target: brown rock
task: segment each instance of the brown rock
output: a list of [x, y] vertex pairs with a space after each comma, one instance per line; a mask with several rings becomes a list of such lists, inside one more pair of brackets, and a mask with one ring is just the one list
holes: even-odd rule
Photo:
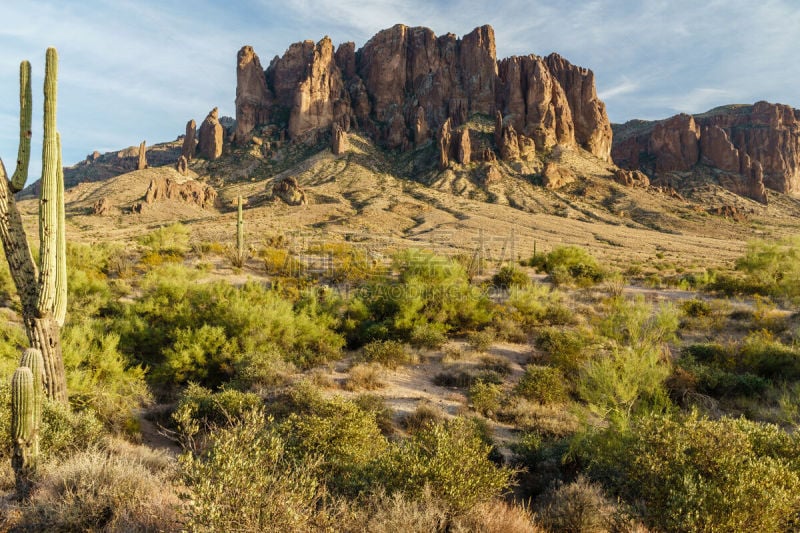
[[269, 121], [272, 102], [272, 96], [267, 87], [265, 74], [258, 57], [251, 46], [242, 46], [237, 55], [237, 83], [235, 104], [236, 108], [236, 131], [234, 135], [234, 141], [238, 144], [243, 144], [249, 142], [251, 132], [257, 124], [263, 124]]
[[469, 132], [468, 128], [463, 128], [457, 137], [456, 152], [456, 159], [461, 164], [469, 164], [471, 160], [471, 144]]
[[505, 124], [502, 129], [502, 133], [500, 138], [500, 142], [498, 147], [501, 159], [506, 160], [511, 160], [518, 159], [520, 155], [519, 139], [513, 125], [509, 124]]
[[563, 88], [551, 74], [543, 59], [537, 56], [532, 55], [521, 57], [517, 56], [499, 61], [499, 82], [498, 106], [503, 112], [504, 122], [510, 122], [518, 132], [533, 139], [537, 150], [545, 150], [558, 144], [575, 145], [574, 129], [571, 111]]
[[487, 148], [485, 149], [484, 149], [481, 155], [482, 160], [488, 162], [493, 162], [497, 160], [497, 158], [496, 154], [492, 149], [488, 148]]
[[582, 68], [574, 65], [554, 52], [545, 59], [549, 70], [558, 81], [565, 93], [568, 101], [574, 123], [575, 140], [578, 144], [604, 161], [611, 161], [612, 131], [604, 104], [597, 96], [593, 73], [590, 69]]
[[656, 173], [675, 171], [688, 171], [698, 163], [700, 153], [699, 146], [700, 130], [692, 116], [682, 113], [656, 125], [649, 139], [648, 152], [656, 156], [655, 167]]
[[475, 29], [463, 37], [460, 44], [460, 68], [464, 94], [468, 103], [468, 114], [482, 113], [491, 116], [496, 109], [495, 98], [495, 81], [497, 77], [497, 64], [495, 38], [493, 27], [485, 25]]
[[287, 204], [293, 206], [302, 205], [306, 205], [307, 201], [305, 191], [300, 187], [295, 178], [291, 177], [286, 177], [273, 185], [272, 190], [273, 196], [278, 197]]
[[493, 138], [495, 146], [499, 149], [503, 139], [503, 117], [501, 111], [496, 111], [495, 116], [495, 123], [494, 127]]
[[718, 216], [731, 219], [738, 222], [742, 222], [747, 220], [747, 216], [740, 210], [735, 206], [727, 205], [707, 209], [708, 213]]
[[388, 126], [384, 135], [386, 147], [392, 149], [403, 147], [407, 141], [407, 130], [404, 119], [402, 114], [399, 111], [394, 114], [389, 122]]
[[148, 167], [147, 163], [146, 152], [146, 141], [142, 141], [139, 147], [138, 156], [137, 166], [137, 170], [142, 170]]
[[196, 143], [196, 122], [192, 119], [187, 122], [185, 135], [182, 147], [182, 156], [186, 158], [187, 162], [195, 158]]
[[420, 105], [416, 111], [413, 136], [415, 146], [419, 146], [428, 140], [429, 134], [429, 130], [425, 113], [425, 111]]
[[646, 174], [638, 170], [634, 170], [616, 169], [614, 172], [614, 179], [616, 182], [629, 187], [641, 187], [646, 188], [650, 186], [650, 181]]
[[545, 188], [552, 189], [557, 189], [575, 181], [577, 179], [575, 174], [569, 169], [551, 161], [549, 161], [545, 166], [542, 176], [542, 183]]
[[502, 176], [500, 172], [495, 165], [488, 165], [486, 168], [483, 183], [484, 187], [487, 187], [493, 184], [498, 183], [502, 180]]
[[337, 66], [341, 72], [344, 79], [348, 79], [353, 78], [356, 74], [355, 44], [352, 42], [346, 42], [338, 45], [335, 55], [335, 61]]
[[217, 197], [217, 193], [211, 186], [191, 180], [180, 182], [167, 177], [160, 176], [152, 179], [147, 190], [143, 200], [145, 204], [150, 205], [160, 200], [171, 199], [176, 199], [205, 209], [214, 205]]
[[92, 211], [94, 215], [99, 216], [105, 216], [110, 214], [112, 206], [108, 198], [104, 197], [94, 203]]
[[437, 137], [438, 155], [439, 153], [438, 163], [439, 169], [442, 170], [446, 169], [449, 165], [452, 138], [451, 131], [451, 122], [449, 118], [441, 125]]
[[185, 156], [181, 155], [176, 164], [176, 170], [182, 175], [186, 176], [188, 173], [188, 162]]
[[734, 147], [725, 131], [717, 125], [703, 127], [701, 138], [701, 160], [704, 164], [718, 168], [727, 173], [720, 178], [721, 184], [726, 188], [736, 193], [767, 204], [767, 195], [763, 179], [763, 169], [760, 162], [752, 160], [750, 156]]
[[215, 160], [222, 155], [223, 141], [223, 129], [218, 119], [218, 110], [215, 106], [208, 115], [201, 125], [199, 132], [199, 151], [201, 156], [209, 160]]
[[333, 46], [331, 40], [326, 36], [314, 46], [307, 58], [306, 67], [294, 92], [294, 99], [289, 120], [288, 129], [290, 138], [295, 138], [307, 132], [330, 127], [334, 119], [334, 102], [343, 92], [343, 85], [341, 77], [341, 72], [336, 65]]
[[334, 155], [340, 155], [344, 153], [348, 150], [349, 146], [347, 134], [338, 124], [334, 124], [332, 130], [332, 151]]

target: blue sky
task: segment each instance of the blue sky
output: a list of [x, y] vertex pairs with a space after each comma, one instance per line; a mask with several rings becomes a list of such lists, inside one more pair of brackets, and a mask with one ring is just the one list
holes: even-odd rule
[[274, 55], [281, 55], [292, 42], [329, 35], [335, 43], [351, 40], [359, 47], [378, 30], [400, 23], [431, 27], [437, 35], [449, 32], [461, 35], [486, 22], [495, 28], [498, 57], [532, 53], [544, 56], [555, 50], [575, 64], [592, 68], [612, 121], [663, 118], [679, 112], [701, 112], [718, 105], [766, 100], [800, 106], [800, 71], [795, 60], [800, 46], [800, 3], [793, 0], [712, 0], [632, 1], [584, 0], [561, 2], [553, 0], [503, 1], [441, 0], [382, 1], [354, 0], [294, 1], [248, 0], [228, 3], [198, 0], [192, 2], [107, 0], [5, 0], [0, 13], [0, 155], [8, 168], [14, 165], [18, 131], [18, 64], [24, 58], [33, 62], [34, 117], [33, 180], [39, 170], [44, 49], [52, 44], [59, 49], [59, 128], [63, 138], [65, 164], [75, 163], [96, 149], [104, 153], [146, 141], [150, 144], [176, 138], [190, 117], [200, 122], [211, 108], [218, 105], [222, 115], [234, 115], [236, 51], [244, 44], [253, 45], [265, 67]]

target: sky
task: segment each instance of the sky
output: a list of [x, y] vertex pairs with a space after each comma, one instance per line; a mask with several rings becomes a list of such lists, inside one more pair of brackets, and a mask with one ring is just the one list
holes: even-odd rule
[[253, 46], [264, 67], [293, 42], [330, 36], [335, 44], [353, 40], [358, 48], [379, 30], [401, 23], [411, 26], [428, 26], [438, 35], [450, 32], [462, 36], [483, 23], [494, 26], [498, 58], [514, 55], [559, 53], [573, 63], [593, 69], [599, 96], [605, 101], [611, 122], [664, 118], [680, 112], [699, 113], [720, 105], [765, 100], [800, 107], [800, 70], [795, 59], [800, 47], [800, 3], [795, 0], [636, 0], [513, 1], [435, 0], [336, 0], [279, 2], [270, 0], [211, 1], [81, 0], [3, 0], [0, 16], [0, 154], [11, 172], [18, 144], [18, 72], [21, 59], [32, 61], [34, 112], [31, 182], [40, 173], [42, 88], [45, 48], [55, 46], [59, 52], [58, 128], [61, 133], [65, 166], [79, 161], [95, 150], [106, 152], [139, 144], [143, 139], [149, 144], [176, 139], [191, 117], [199, 123], [213, 106], [219, 107], [220, 115], [234, 116], [236, 51], [245, 44]]

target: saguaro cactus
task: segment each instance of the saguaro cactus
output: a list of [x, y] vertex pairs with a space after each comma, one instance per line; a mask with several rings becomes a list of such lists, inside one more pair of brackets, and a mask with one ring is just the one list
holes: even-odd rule
[[240, 269], [244, 264], [247, 257], [244, 240], [243, 203], [242, 197], [240, 194], [237, 199], [237, 221], [236, 244], [236, 248], [233, 252], [233, 264]]
[[25, 498], [28, 494], [31, 483], [31, 476], [37, 465], [39, 449], [39, 433], [41, 421], [43, 390], [43, 360], [41, 352], [35, 349], [27, 349], [23, 354], [19, 367], [12, 376], [12, 401], [11, 434], [13, 446], [12, 465], [15, 473], [16, 489], [20, 498]]
[[32, 347], [40, 350], [43, 358], [44, 385], [48, 396], [59, 401], [66, 402], [67, 396], [60, 341], [60, 329], [66, 313], [66, 282], [65, 221], [60, 137], [56, 129], [57, 89], [57, 51], [50, 47], [46, 54], [44, 93], [44, 132], [41, 187], [39, 210], [40, 256], [38, 267], [34, 262], [17, 206], [13, 195], [24, 187], [28, 172], [30, 141], [30, 109], [32, 104], [29, 63], [23, 62], [20, 68], [20, 144], [17, 168], [10, 182], [0, 159], [0, 235], [13, 279], [22, 303], [22, 312], [28, 338]]

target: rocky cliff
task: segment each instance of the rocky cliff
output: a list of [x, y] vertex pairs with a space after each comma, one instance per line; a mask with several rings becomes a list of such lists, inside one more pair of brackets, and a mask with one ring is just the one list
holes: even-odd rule
[[[282, 56], [273, 59], [265, 71], [251, 46], [244, 46], [237, 55], [236, 142], [248, 143], [256, 127], [270, 123], [282, 125], [292, 140], [312, 134], [331, 131], [334, 124], [345, 131], [355, 128], [370, 135], [385, 148], [406, 150], [433, 140], [447, 120], [462, 140], [469, 136], [458, 129], [475, 113], [494, 117], [499, 111], [501, 129], [496, 138], [519, 143], [521, 147], [506, 147], [502, 152], [514, 155], [533, 147], [540, 152], [556, 145], [580, 146], [607, 162], [610, 158], [611, 128], [602, 102], [597, 98], [592, 71], [572, 65], [556, 53], [544, 58], [532, 55], [497, 60], [494, 32], [490, 26], [480, 26], [462, 38], [449, 33], [438, 37], [428, 28], [398, 25], [375, 34], [360, 50], [348, 42], [335, 47], [327, 36], [318, 42], [306, 41], [292, 44]], [[462, 162], [494, 156], [482, 153], [462, 154], [455, 158]]]
[[724, 106], [696, 116], [682, 114], [657, 122], [633, 121], [615, 127], [612, 155], [614, 162], [623, 168], [640, 169], [657, 178], [673, 172], [687, 172], [704, 169], [712, 171], [724, 186], [738, 193], [762, 202], [766, 201], [766, 188], [793, 195], [800, 194], [800, 111], [785, 105], [758, 101], [755, 105]]

